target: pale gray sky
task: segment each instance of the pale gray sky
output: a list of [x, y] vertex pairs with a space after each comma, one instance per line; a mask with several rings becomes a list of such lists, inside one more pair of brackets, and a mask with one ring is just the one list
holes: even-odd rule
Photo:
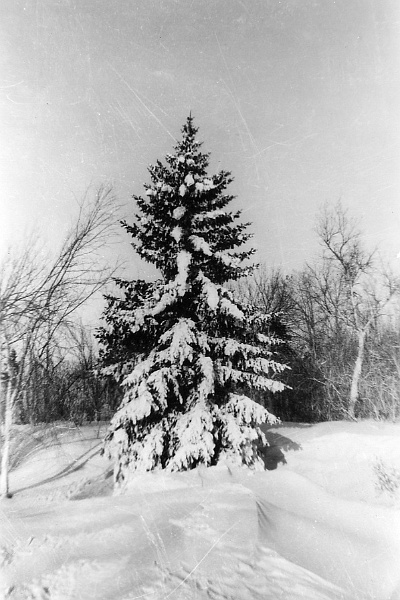
[[[301, 267], [317, 247], [312, 229], [318, 205], [340, 199], [360, 217], [370, 244], [381, 244], [390, 257], [400, 251], [400, 39], [399, 32], [400, 2], [394, 0], [3, 0], [0, 9], [0, 83], [1, 149], [0, 250], [36, 223], [52, 245], [58, 242], [76, 208], [75, 199], [89, 185], [112, 179], [128, 214], [135, 211], [129, 195], [142, 192], [147, 165], [169, 152], [190, 110], [194, 113], [206, 151], [212, 151], [212, 167], [231, 170], [236, 180], [230, 190], [238, 195], [234, 208], [243, 208], [245, 219], [251, 221], [259, 261], [289, 269]], [[129, 258], [134, 266], [139, 264], [132, 251]]]

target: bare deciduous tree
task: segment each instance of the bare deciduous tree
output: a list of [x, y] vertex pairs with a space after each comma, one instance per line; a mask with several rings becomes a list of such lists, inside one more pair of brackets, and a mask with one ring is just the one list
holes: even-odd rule
[[317, 232], [324, 249], [325, 272], [333, 270], [336, 289], [339, 293], [334, 301], [326, 294], [333, 294], [333, 285], [328, 283], [325, 291], [322, 284], [320, 289], [326, 293], [320, 295], [325, 301], [325, 311], [332, 307], [336, 309], [336, 318], [353, 331], [357, 339], [357, 355], [353, 368], [348, 408], [348, 413], [351, 418], [355, 418], [355, 406], [359, 396], [359, 386], [365, 354], [365, 344], [370, 328], [383, 314], [388, 304], [397, 290], [397, 285], [394, 279], [377, 266], [375, 258], [375, 252], [369, 252], [364, 249], [361, 240], [361, 234], [355, 221], [351, 218], [339, 202], [335, 207], [331, 209], [324, 207], [317, 225]]
[[285, 278], [278, 272], [261, 269], [238, 287], [239, 293], [267, 311], [278, 311], [289, 335], [287, 363], [291, 366], [287, 381], [292, 389], [284, 392], [279, 399], [285, 405], [279, 407], [279, 413], [290, 419], [313, 420], [345, 418], [355, 419], [356, 415], [390, 418], [400, 410], [396, 408], [399, 370], [398, 352], [389, 339], [397, 340], [398, 324], [399, 306], [396, 301], [400, 287], [396, 278], [378, 259], [378, 254], [365, 250], [358, 224], [339, 203], [331, 208], [325, 207], [320, 213], [316, 228], [323, 250], [313, 265], [309, 264], [297, 273]]
[[[100, 187], [92, 200], [87, 193], [79, 206], [78, 218], [68, 232], [60, 249], [53, 259], [45, 257], [39, 246], [30, 240], [22, 251], [14, 255], [10, 252], [0, 268], [0, 347], [7, 360], [3, 363], [2, 384], [0, 392], [4, 406], [2, 458], [0, 485], [0, 496], [8, 496], [8, 466], [10, 438], [15, 406], [26, 388], [29, 377], [29, 362], [32, 355], [50, 360], [52, 346], [64, 330], [72, 327], [72, 316], [81, 306], [107, 283], [115, 270], [104, 265], [100, 253], [112, 233], [116, 206], [111, 187]], [[12, 368], [11, 354], [13, 350], [18, 355], [18, 368]]]

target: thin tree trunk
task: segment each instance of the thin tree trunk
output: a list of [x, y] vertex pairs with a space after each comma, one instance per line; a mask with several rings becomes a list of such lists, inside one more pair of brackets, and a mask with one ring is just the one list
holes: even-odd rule
[[1, 435], [3, 435], [4, 425], [5, 413], [6, 397], [4, 392], [3, 371], [3, 363], [1, 349], [2, 351], [1, 338], [0, 339], [0, 427]]
[[9, 458], [10, 452], [11, 430], [13, 418], [13, 406], [17, 390], [13, 389], [11, 377], [9, 377], [7, 385], [5, 415], [3, 434], [3, 440], [1, 462], [0, 485], [0, 497], [10, 497], [9, 488]]
[[351, 418], [355, 420], [355, 407], [359, 394], [359, 383], [361, 375], [364, 357], [365, 347], [365, 342], [367, 331], [367, 329], [363, 329], [358, 331], [358, 349], [357, 356], [353, 371], [349, 402], [348, 413]]

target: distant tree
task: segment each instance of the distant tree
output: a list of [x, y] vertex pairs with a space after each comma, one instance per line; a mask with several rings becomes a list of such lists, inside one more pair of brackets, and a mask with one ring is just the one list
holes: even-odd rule
[[313, 264], [306, 265], [300, 272], [284, 277], [279, 271], [262, 269], [249, 278], [239, 281], [237, 287], [241, 295], [253, 304], [279, 315], [274, 324], [281, 327], [280, 336], [289, 342], [280, 346], [280, 361], [289, 362], [291, 369], [284, 379], [289, 386], [283, 393], [271, 398], [264, 396], [269, 401], [267, 405], [287, 420], [311, 421], [361, 417], [394, 418], [400, 412], [399, 395], [398, 321], [399, 317], [398, 282], [389, 269], [379, 262], [375, 253], [366, 251], [358, 224], [340, 204], [329, 207], [325, 206], [320, 213], [315, 227], [323, 250]]
[[294, 397], [291, 405], [297, 416], [304, 420], [328, 420], [348, 417], [348, 402], [349, 382], [351, 378], [351, 366], [355, 359], [355, 349], [354, 333], [348, 324], [349, 306], [342, 279], [329, 261], [322, 259], [312, 266], [308, 265], [300, 272], [293, 275], [291, 279], [292, 294], [294, 305], [290, 316], [292, 336], [292, 345], [296, 350], [297, 363], [292, 365], [294, 380], [292, 384]]
[[63, 395], [60, 399], [60, 404], [65, 412], [66, 418], [80, 425], [84, 421], [91, 421], [108, 420], [114, 414], [122, 399], [122, 395], [120, 387], [112, 377], [103, 377], [99, 371], [98, 352], [94, 344], [94, 338], [83, 324], [72, 332], [74, 353], [63, 371], [65, 385]]
[[120, 388], [113, 378], [104, 378], [98, 371], [98, 356], [91, 330], [82, 323], [76, 322], [73, 327], [69, 327], [62, 337], [63, 347], [54, 345], [49, 358], [37, 356], [32, 352], [29, 361], [29, 370], [27, 374], [27, 384], [22, 395], [21, 402], [17, 404], [16, 417], [21, 423], [49, 423], [60, 420], [71, 421], [78, 425], [83, 423], [110, 419], [121, 400]]
[[348, 413], [351, 418], [355, 418], [355, 408], [359, 395], [359, 389], [365, 355], [366, 340], [371, 328], [384, 314], [390, 301], [398, 291], [398, 282], [384, 270], [380, 269], [375, 260], [374, 252], [368, 252], [362, 245], [361, 234], [356, 223], [339, 202], [333, 209], [324, 208], [317, 225], [317, 232], [324, 249], [325, 272], [333, 271], [333, 274], [321, 297], [324, 302], [325, 312], [336, 321], [336, 331], [346, 328], [352, 331], [357, 341], [357, 352], [353, 368], [348, 406]]
[[[357, 415], [370, 416], [375, 415], [373, 384], [369, 385], [368, 391], [369, 397], [361, 397], [361, 392], [366, 390], [365, 380], [367, 363], [377, 351], [379, 332], [392, 308], [398, 285], [395, 278], [378, 261], [375, 253], [366, 251], [358, 225], [340, 203], [330, 207], [325, 206], [321, 211], [315, 228], [321, 244], [322, 252], [313, 265], [306, 265], [304, 269], [290, 278], [290, 284], [293, 303], [289, 316], [292, 344], [297, 353], [297, 360], [293, 367], [291, 380], [294, 400], [291, 405], [301, 418], [321, 420], [343, 418], [354, 419]], [[374, 385], [379, 386], [376, 371], [368, 362], [369, 382], [374, 371]]]
[[111, 422], [105, 446], [116, 461], [115, 478], [121, 484], [130, 471], [146, 471], [162, 468], [172, 471], [190, 469], [199, 464], [211, 465], [226, 457], [251, 466], [262, 465], [256, 445], [266, 443], [259, 424], [277, 420], [267, 410], [249, 398], [248, 394], [251, 389], [278, 391], [284, 388], [278, 376], [286, 367], [275, 361], [273, 347], [278, 341], [269, 331], [271, 316], [244, 301], [237, 301], [224, 284], [248, 275], [253, 269], [243, 263], [253, 255], [253, 249], [238, 251], [251, 237], [245, 231], [249, 224], [238, 223], [239, 213], [225, 210], [234, 197], [223, 193], [232, 180], [229, 172], [222, 171], [212, 176], [208, 175], [209, 155], [201, 152], [193, 119], [189, 117], [182, 130], [183, 138], [175, 147], [175, 153], [166, 155], [166, 166], [159, 161], [149, 168], [151, 183], [145, 186], [145, 197], [134, 197], [140, 210], [135, 225], [123, 224], [134, 239], [133, 245], [139, 256], [159, 268], [162, 277], [154, 282], [116, 280], [122, 297], [109, 297], [104, 317], [106, 324], [99, 332], [105, 373], [113, 375], [122, 385], [125, 397]]
[[[109, 281], [115, 271], [99, 263], [98, 251], [103, 249], [114, 223], [115, 201], [110, 188], [101, 187], [92, 202], [84, 197], [77, 219], [69, 231], [58, 253], [51, 259], [46, 259], [38, 245], [29, 240], [21, 252], [11, 249], [0, 267], [0, 348], [3, 358], [3, 384], [0, 388], [0, 402], [5, 405], [2, 427], [3, 436], [0, 487], [0, 496], [9, 495], [8, 482], [8, 465], [12, 423], [17, 402], [21, 401], [28, 387], [31, 374], [32, 358], [44, 362], [49, 369], [54, 346], [59, 344], [62, 332], [72, 327], [72, 314]], [[11, 360], [16, 355], [16, 361]]]

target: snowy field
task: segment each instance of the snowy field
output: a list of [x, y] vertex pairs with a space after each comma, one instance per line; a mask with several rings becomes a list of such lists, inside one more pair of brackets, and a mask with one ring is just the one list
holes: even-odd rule
[[266, 429], [270, 445], [264, 454], [268, 471], [257, 473], [223, 466], [174, 475], [152, 474], [138, 478], [119, 495], [112, 494], [112, 467], [99, 453], [103, 429], [95, 426], [76, 428], [64, 425], [41, 428], [18, 427], [15, 434], [11, 483], [13, 497], [0, 503], [0, 597], [14, 599], [75, 600], [194, 599], [233, 600], [367, 599], [400, 600], [400, 424], [368, 423], [335, 422], [314, 425], [284, 424]]

